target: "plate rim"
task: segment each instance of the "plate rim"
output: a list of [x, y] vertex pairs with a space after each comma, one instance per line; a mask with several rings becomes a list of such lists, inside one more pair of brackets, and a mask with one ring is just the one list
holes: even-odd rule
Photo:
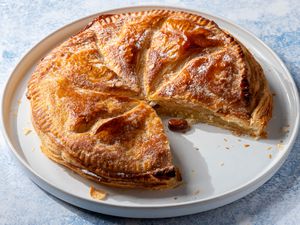
[[[210, 14], [204, 11], [197, 10], [193, 10], [189, 8], [181, 7], [175, 7], [165, 4], [160, 5], [154, 4], [142, 5], [138, 6], [132, 6], [113, 8], [98, 12], [78, 19], [59, 28], [52, 32], [37, 43], [24, 54], [20, 58], [18, 62], [12, 71], [4, 84], [1, 99], [1, 130], [5, 141], [9, 148], [11, 153], [17, 158], [23, 167], [35, 177], [63, 194], [83, 200], [113, 207], [130, 208], [134, 209], [139, 208], [149, 209], [154, 208], [164, 208], [184, 206], [191, 206], [197, 204], [203, 204], [215, 200], [226, 199], [243, 192], [247, 192], [236, 199], [229, 201], [227, 204], [243, 197], [252, 192], [269, 180], [282, 165], [286, 159], [290, 152], [298, 135], [300, 115], [299, 110], [299, 94], [294, 80], [286, 66], [276, 53], [262, 41], [248, 30], [236, 24], [230, 20], [217, 15]], [[193, 13], [200, 15], [213, 17], [226, 23], [240, 30], [261, 44], [276, 60], [280, 65], [284, 72], [288, 76], [296, 102], [295, 109], [297, 113], [295, 120], [295, 128], [288, 141], [286, 149], [283, 155], [271, 163], [261, 172], [252, 179], [240, 186], [236, 188], [213, 197], [209, 197], [202, 199], [194, 200], [178, 203], [158, 204], [134, 206], [126, 205], [122, 205], [114, 203], [110, 203], [103, 201], [100, 202], [93, 199], [90, 199], [75, 195], [60, 188], [44, 177], [43, 177], [36, 171], [22, 158], [14, 147], [8, 133], [7, 123], [5, 120], [5, 113], [4, 105], [9, 86], [10, 86], [17, 70], [25, 59], [36, 49], [40, 47], [45, 41], [66, 28], [81, 22], [81, 21], [94, 18], [102, 14], [109, 13], [116, 11], [141, 10], [162, 9], [166, 9], [178, 11], [183, 11]], [[261, 183], [257, 188], [255, 185]], [[46, 188], [45, 191], [49, 192]]]

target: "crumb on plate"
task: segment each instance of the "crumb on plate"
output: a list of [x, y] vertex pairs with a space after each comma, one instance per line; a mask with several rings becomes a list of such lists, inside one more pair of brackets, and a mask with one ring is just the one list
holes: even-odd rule
[[93, 186], [91, 186], [90, 189], [90, 196], [94, 199], [99, 200], [103, 200], [107, 197], [107, 193], [101, 190], [93, 188], [95, 187]]
[[280, 143], [279, 144], [278, 142], [277, 147], [279, 150], [283, 149], [283, 147], [284, 145]]
[[23, 131], [24, 135], [26, 135], [26, 136], [32, 132], [33, 131], [29, 128], [24, 128]]
[[244, 144], [245, 149], [246, 148], [250, 147], [250, 145], [248, 144]]
[[272, 159], [272, 154], [269, 154], [268, 157], [270, 159]]
[[289, 125], [285, 125], [287, 126], [283, 126], [281, 129], [282, 132], [284, 133], [288, 133], [289, 131]]
[[198, 190], [195, 191], [194, 194], [195, 195], [199, 194], [200, 192], [199, 188]]

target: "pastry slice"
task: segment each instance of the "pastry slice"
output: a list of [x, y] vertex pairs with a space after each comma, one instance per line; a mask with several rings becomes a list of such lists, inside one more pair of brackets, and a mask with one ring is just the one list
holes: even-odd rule
[[173, 164], [169, 144], [161, 121], [154, 110], [143, 101], [93, 91], [78, 89], [70, 84], [66, 78], [49, 77], [40, 81], [36, 87], [32, 82], [28, 96], [32, 103], [32, 114], [34, 126], [42, 141], [42, 151], [52, 160], [69, 168], [81, 175], [100, 183], [118, 187], [156, 189], [172, 188], [181, 183], [181, 177], [179, 171]]

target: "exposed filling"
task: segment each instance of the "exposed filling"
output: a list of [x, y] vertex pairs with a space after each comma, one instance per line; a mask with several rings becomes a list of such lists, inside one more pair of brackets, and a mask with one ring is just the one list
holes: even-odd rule
[[168, 116], [182, 118], [186, 119], [191, 120], [196, 123], [206, 123], [215, 126], [227, 129], [233, 132], [237, 135], [247, 134], [250, 135], [257, 136], [259, 131], [257, 131], [253, 126], [253, 128], [245, 124], [245, 121], [240, 120], [236, 118], [232, 118], [228, 117], [227, 120], [223, 120], [218, 113], [211, 111], [199, 106], [195, 107], [188, 105], [181, 104], [173, 102], [169, 102], [165, 101], [163, 102], [157, 101], [153, 107], [159, 115], [164, 116]]

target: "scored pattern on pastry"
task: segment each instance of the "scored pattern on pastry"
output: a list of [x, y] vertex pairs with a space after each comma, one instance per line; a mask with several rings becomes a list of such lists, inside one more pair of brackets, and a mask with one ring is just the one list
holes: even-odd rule
[[[261, 68], [246, 48], [229, 34], [219, 28], [214, 22], [189, 13], [164, 10], [153, 10], [131, 13], [99, 16], [82, 31], [56, 48], [39, 63], [29, 82], [27, 95], [31, 102], [33, 123], [41, 139], [43, 152], [53, 160], [68, 167], [83, 176], [104, 184], [121, 187], [158, 189], [175, 187], [180, 183], [181, 177], [178, 169], [173, 165], [169, 144], [161, 120], [156, 113], [189, 118], [226, 128], [240, 134], [247, 134], [258, 137], [265, 135], [265, 128], [272, 112], [272, 98]], [[156, 104], [156, 112], [149, 104]]]

